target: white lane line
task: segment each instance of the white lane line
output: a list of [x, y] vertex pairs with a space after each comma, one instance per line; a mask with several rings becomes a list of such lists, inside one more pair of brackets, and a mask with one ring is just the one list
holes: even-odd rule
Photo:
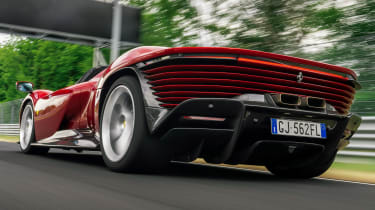
[[319, 179], [329, 181], [341, 182], [353, 184], [358, 184], [362, 185], [375, 186], [375, 184], [362, 182], [353, 181], [343, 180], [337, 179], [325, 178], [321, 177], [318, 177], [314, 179]]

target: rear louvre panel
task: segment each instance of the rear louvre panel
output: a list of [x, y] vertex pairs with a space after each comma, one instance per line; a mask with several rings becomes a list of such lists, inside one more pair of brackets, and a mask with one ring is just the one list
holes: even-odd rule
[[[164, 61], [144, 67], [145, 77], [152, 86], [155, 95], [160, 102], [160, 106], [167, 108], [173, 108], [183, 101], [192, 98], [230, 98], [247, 93], [284, 93], [323, 98], [330, 104], [334, 106], [339, 113], [347, 113], [350, 108], [355, 91], [353, 87], [348, 83], [348, 79], [342, 76], [327, 72], [283, 64], [244, 58], [239, 58], [237, 63], [234, 57], [222, 58], [191, 56], [188, 58], [173, 58], [173, 62]], [[297, 82], [297, 76], [300, 72], [304, 73], [302, 82]], [[227, 58], [228, 62], [224, 62]]]

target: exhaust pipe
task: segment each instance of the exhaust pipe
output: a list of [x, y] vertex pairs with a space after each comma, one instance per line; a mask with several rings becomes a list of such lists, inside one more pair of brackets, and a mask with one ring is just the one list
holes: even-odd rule
[[302, 106], [313, 109], [326, 109], [326, 101], [324, 99], [315, 97], [302, 97], [302, 102], [301, 106]]
[[277, 104], [283, 106], [300, 106], [301, 104], [301, 97], [297, 96], [298, 95], [286, 94], [272, 94], [272, 97], [276, 103]]

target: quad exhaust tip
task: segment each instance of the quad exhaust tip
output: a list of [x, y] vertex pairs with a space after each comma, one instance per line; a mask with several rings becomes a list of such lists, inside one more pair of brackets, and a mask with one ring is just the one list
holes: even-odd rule
[[278, 105], [285, 106], [300, 106], [302, 102], [301, 101], [301, 97], [296, 95], [288, 94], [272, 94], [272, 97]]
[[315, 97], [305, 96], [307, 97], [303, 97], [296, 95], [290, 94], [286, 94], [280, 93], [282, 94], [272, 94], [272, 97], [276, 103], [277, 104], [281, 106], [286, 106], [293, 107], [298, 106], [307, 108], [312, 109], [325, 109], [327, 105], [325, 100], [321, 98]]
[[301, 105], [309, 108], [316, 109], [325, 109], [326, 107], [326, 101], [324, 99], [315, 97], [302, 97], [302, 103]]

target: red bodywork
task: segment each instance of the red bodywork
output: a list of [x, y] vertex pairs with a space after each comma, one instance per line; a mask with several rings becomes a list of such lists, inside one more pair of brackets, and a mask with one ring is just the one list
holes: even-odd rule
[[[169, 65], [151, 69], [143, 72], [151, 87], [149, 91], [153, 91], [156, 100], [160, 102], [160, 107], [173, 108], [186, 99], [201, 97], [221, 97], [230, 98], [247, 92], [262, 93], [275, 93], [286, 92], [299, 95], [306, 95], [324, 98], [329, 103], [333, 105], [341, 113], [347, 113], [353, 100], [355, 89], [347, 83], [349, 75], [356, 80], [356, 75], [352, 70], [336, 66], [293, 57], [257, 51], [233, 48], [199, 47], [166, 48], [162, 47], [139, 47], [124, 54], [108, 67], [89, 81], [73, 85], [53, 92], [48, 90], [35, 90], [26, 98], [24, 102], [31, 100], [34, 106], [35, 135], [37, 140], [45, 139], [53, 135], [56, 131], [74, 129], [90, 129], [98, 134], [99, 114], [99, 104], [100, 90], [111, 75], [128, 67], [138, 63], [165, 56], [179, 54], [190, 54], [185, 57], [230, 60], [239, 65]], [[255, 59], [252, 57], [258, 57], [312, 66], [329, 70], [325, 72], [304, 67]], [[294, 80], [299, 72], [303, 72], [304, 80], [300, 83]], [[236, 56], [234, 55], [250, 56], [252, 58]], [[206, 55], [190, 55], [203, 53]]]

